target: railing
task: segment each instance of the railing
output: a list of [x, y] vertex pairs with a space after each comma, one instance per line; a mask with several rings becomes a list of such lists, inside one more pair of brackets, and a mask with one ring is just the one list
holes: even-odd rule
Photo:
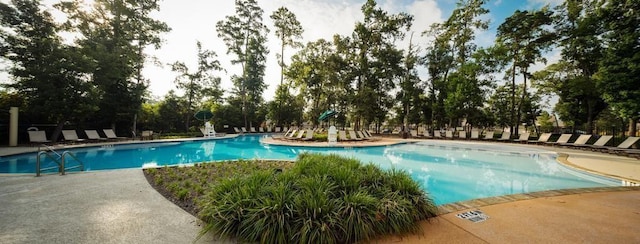
[[[40, 176], [41, 172], [50, 170], [54, 169], [58, 169], [58, 171], [61, 175], [65, 175], [65, 171], [73, 169], [80, 168], [80, 172], [84, 170], [84, 166], [83, 162], [78, 159], [74, 154], [68, 151], [64, 151], [61, 155], [51, 147], [46, 145], [42, 145], [48, 150], [42, 150], [38, 152], [36, 162], [36, 176]], [[56, 166], [45, 168], [41, 168], [41, 161], [42, 155], [50, 159], [58, 165]], [[66, 157], [70, 157], [75, 160], [79, 164], [71, 167], [66, 167]]]

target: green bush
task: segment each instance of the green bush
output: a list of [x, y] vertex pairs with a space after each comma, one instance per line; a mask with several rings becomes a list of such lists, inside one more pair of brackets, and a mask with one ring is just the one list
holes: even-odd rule
[[328, 141], [328, 134], [324, 133], [314, 133], [313, 138], [314, 141], [326, 141], [324, 142]]
[[398, 170], [384, 171], [373, 165], [363, 165], [359, 161], [334, 155], [302, 154], [291, 169], [281, 173], [271, 170], [261, 170], [248, 175], [238, 176], [219, 181], [208, 190], [198, 204], [203, 207], [200, 216], [207, 224], [202, 233], [212, 231], [223, 237], [236, 238], [243, 242], [278, 243], [350, 243], [370, 239], [382, 234], [400, 234], [417, 230], [416, 221], [427, 219], [436, 216], [436, 205], [407, 173]]

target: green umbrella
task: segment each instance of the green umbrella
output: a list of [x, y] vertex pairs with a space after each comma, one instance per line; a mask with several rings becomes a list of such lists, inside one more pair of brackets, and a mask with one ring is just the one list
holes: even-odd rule
[[337, 114], [338, 112], [334, 110], [329, 109], [322, 113], [319, 118], [318, 121], [324, 121]]
[[201, 110], [194, 114], [194, 116], [195, 118], [200, 120], [207, 121], [213, 117], [213, 113], [211, 111], [207, 110]]

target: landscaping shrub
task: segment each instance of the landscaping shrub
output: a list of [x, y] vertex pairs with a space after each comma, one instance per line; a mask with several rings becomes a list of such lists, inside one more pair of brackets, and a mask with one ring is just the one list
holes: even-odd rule
[[436, 208], [434, 203], [419, 186], [406, 172], [397, 170], [384, 171], [373, 165], [363, 165], [359, 161], [334, 155], [302, 154], [291, 169], [283, 171], [265, 170], [258, 170], [248, 175], [241, 175], [222, 180], [212, 186], [198, 202], [202, 210], [199, 215], [207, 224], [203, 232], [212, 231], [223, 237], [236, 238], [240, 241], [268, 243], [350, 243], [369, 239], [382, 234], [396, 234], [417, 231], [416, 221], [423, 220], [435, 216]]

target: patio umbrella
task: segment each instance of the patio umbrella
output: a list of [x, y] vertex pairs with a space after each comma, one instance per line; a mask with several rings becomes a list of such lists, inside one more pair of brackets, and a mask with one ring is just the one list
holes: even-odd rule
[[324, 121], [337, 114], [338, 112], [334, 110], [329, 109], [322, 113], [319, 118], [318, 121]]
[[213, 113], [211, 111], [207, 110], [200, 110], [194, 114], [194, 117], [199, 120], [207, 121], [213, 117]]

